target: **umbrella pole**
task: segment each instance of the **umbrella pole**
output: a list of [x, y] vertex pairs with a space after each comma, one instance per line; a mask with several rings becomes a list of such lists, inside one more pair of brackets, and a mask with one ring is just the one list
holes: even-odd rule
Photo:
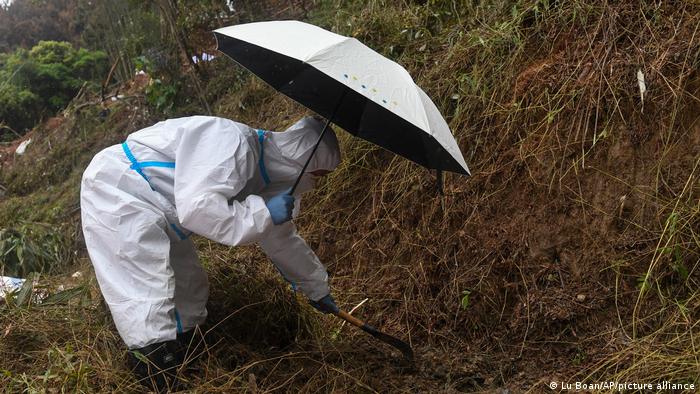
[[301, 171], [289, 193], [290, 195], [293, 194], [299, 183], [309, 164], [311, 159], [315, 153], [319, 145], [331, 122], [339, 108], [346, 94], [348, 89], [346, 88], [343, 92], [332, 114], [328, 119], [309, 157], [305, 163]]

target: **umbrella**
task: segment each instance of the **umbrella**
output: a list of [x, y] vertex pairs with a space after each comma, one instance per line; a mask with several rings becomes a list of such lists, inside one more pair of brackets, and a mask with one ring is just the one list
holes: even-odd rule
[[324, 117], [334, 123], [351, 133], [428, 168], [437, 170], [439, 175], [444, 170], [470, 176], [469, 169], [447, 124], [434, 104], [421, 88], [417, 86], [404, 68], [379, 54], [355, 39], [336, 34], [313, 25], [297, 21], [273, 21], [243, 24], [226, 27], [214, 31], [219, 50], [258, 76], [277, 90]]
[[[417, 86], [404, 68], [374, 51], [353, 38], [345, 37], [306, 23], [295, 21], [275, 21], [244, 24], [226, 27], [215, 31], [218, 49], [265, 81], [277, 90], [326, 118], [327, 122], [319, 138], [319, 143], [331, 121], [356, 136], [378, 145], [428, 168], [437, 170], [440, 183], [442, 170], [469, 175], [469, 169], [446, 122], [435, 105], [421, 88]], [[406, 359], [413, 360], [413, 351], [407, 343], [380, 331], [339, 309], [335, 314], [372, 335], [400, 350]], [[292, 193], [306, 168], [309, 158], [292, 189]]]

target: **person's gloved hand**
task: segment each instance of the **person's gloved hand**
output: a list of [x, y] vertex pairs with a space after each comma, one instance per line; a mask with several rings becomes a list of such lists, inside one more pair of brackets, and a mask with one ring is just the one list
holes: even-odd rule
[[294, 196], [288, 194], [291, 189], [289, 189], [273, 197], [266, 202], [266, 205], [270, 213], [273, 223], [277, 225], [287, 222], [291, 219], [295, 200]]
[[335, 314], [339, 313], [339, 309], [334, 300], [332, 296], [329, 294], [324, 297], [316, 301], [309, 300], [309, 304], [319, 311], [326, 314], [330, 313]]

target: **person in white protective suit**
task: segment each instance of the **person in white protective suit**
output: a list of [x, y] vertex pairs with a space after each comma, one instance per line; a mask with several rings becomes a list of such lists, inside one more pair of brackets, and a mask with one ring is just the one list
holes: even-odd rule
[[131, 357], [135, 375], [144, 381], [148, 379], [160, 392], [175, 381], [172, 374], [162, 371], [177, 367], [182, 361], [183, 344], [187, 343], [194, 328], [203, 323], [207, 315], [208, 281], [190, 236], [196, 234], [227, 245], [258, 243], [285, 278], [308, 297], [312, 305], [324, 313], [338, 312], [330, 292], [326, 269], [298, 233], [290, 219], [298, 212], [301, 193], [312, 189], [316, 178], [336, 168], [340, 161], [339, 143], [331, 129], [325, 134], [293, 196], [287, 194], [312, 151], [323, 127], [321, 122], [311, 117], [303, 118], [284, 132], [262, 131], [224, 118], [195, 116], [164, 121], [131, 134], [124, 143], [107, 148], [96, 155], [84, 172], [81, 185], [82, 226], [88, 251], [102, 292], [120, 335], [129, 349], [145, 355], [150, 361], [146, 364], [141, 357]]

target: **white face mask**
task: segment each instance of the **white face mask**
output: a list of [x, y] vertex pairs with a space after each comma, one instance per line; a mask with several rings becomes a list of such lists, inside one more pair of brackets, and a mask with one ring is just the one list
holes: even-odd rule
[[[268, 198], [292, 188], [308, 156], [311, 152], [323, 127], [323, 123], [311, 118], [304, 118], [284, 132], [277, 132], [267, 133], [266, 137], [270, 143], [265, 151], [265, 162], [266, 170], [271, 182], [267, 185], [262, 193]], [[319, 170], [331, 171], [340, 163], [340, 152], [337, 140], [332, 129], [328, 129], [308, 167], [307, 171], [302, 177], [293, 195], [298, 196], [314, 189], [318, 178], [310, 173]]]
[[[281, 178], [286, 178], [293, 175], [298, 175], [312, 151], [323, 128], [324, 124], [312, 118], [308, 117], [300, 120], [284, 132], [267, 133], [271, 142], [268, 157], [266, 154], [266, 160], [270, 161], [268, 172], [277, 172]], [[313, 156], [307, 168], [307, 172], [322, 170], [332, 171], [340, 162], [340, 152], [338, 142], [334, 131], [329, 128], [326, 132], [316, 152]], [[271, 173], [270, 178], [274, 181]]]

